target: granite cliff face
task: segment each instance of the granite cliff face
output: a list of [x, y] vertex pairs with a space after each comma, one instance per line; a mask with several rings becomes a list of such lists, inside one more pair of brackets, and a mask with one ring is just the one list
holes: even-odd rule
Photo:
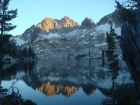
[[54, 32], [61, 33], [67, 33], [75, 29], [76, 27], [77, 29], [80, 25], [78, 23], [66, 16], [64, 17], [60, 20], [50, 18], [46, 18], [40, 23], [35, 26], [38, 27], [42, 30], [47, 32], [51, 32], [56, 33]]
[[64, 17], [59, 21], [58, 22], [60, 25], [60, 27], [75, 27], [80, 26], [78, 23], [66, 16]]
[[[26, 30], [25, 31], [24, 33], [17, 38], [16, 39], [20, 38], [18, 39], [25, 41], [25, 42], [26, 43], [21, 45], [25, 47], [27, 46], [31, 46], [34, 50], [37, 55], [40, 59], [53, 58], [71, 58], [82, 57], [86, 57], [101, 58], [102, 49], [103, 50], [105, 50], [107, 45], [106, 42], [106, 32], [110, 32], [110, 25], [112, 25], [117, 35], [121, 35], [121, 27], [122, 23], [119, 18], [118, 13], [119, 12], [115, 11], [111, 14], [104, 16], [96, 25], [93, 20], [87, 17], [82, 21], [81, 25], [78, 24], [78, 23], [66, 16], [59, 20], [50, 18], [45, 18], [42, 22], [32, 26]], [[120, 51], [118, 48], [118, 53], [120, 53]], [[17, 39], [17, 43], [18, 45], [18, 41]]]
[[42, 22], [36, 25], [36, 27], [39, 27], [40, 29], [45, 31], [48, 32], [52, 30], [54, 30], [58, 28], [58, 23], [54, 20], [51, 18], [45, 18]]

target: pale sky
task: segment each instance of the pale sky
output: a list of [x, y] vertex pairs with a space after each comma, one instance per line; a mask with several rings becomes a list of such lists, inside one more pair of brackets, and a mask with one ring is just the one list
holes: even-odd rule
[[[111, 13], [115, 10], [115, 8], [114, 6], [116, 5], [115, 0], [11, 0], [9, 4], [9, 10], [12, 9], [18, 9], [18, 17], [10, 22], [17, 26], [18, 27], [8, 33], [10, 33], [13, 35], [21, 35], [26, 29], [30, 27], [34, 24], [35, 25], [39, 23], [45, 18], [47, 17], [55, 19], [60, 19], [64, 17], [64, 16], [68, 16], [69, 17], [80, 24], [81, 24], [82, 21], [87, 17], [91, 18], [95, 23], [99, 22], [100, 19], [104, 16]], [[125, 0], [117, 0], [121, 2]]]

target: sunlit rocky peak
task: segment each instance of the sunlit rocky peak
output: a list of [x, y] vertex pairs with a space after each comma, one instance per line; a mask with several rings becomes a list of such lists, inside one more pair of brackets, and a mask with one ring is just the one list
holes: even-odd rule
[[45, 18], [42, 22], [36, 25], [36, 27], [39, 27], [40, 29], [45, 31], [48, 32], [51, 30], [58, 29], [59, 27], [58, 23], [54, 20], [51, 18]]
[[62, 27], [71, 27], [80, 26], [78, 23], [66, 16], [65, 16], [61, 19]]
[[56, 32], [58, 32], [59, 29], [62, 29], [66, 27], [76, 27], [80, 26], [78, 23], [66, 16], [64, 17], [60, 20], [50, 18], [46, 18], [40, 23], [35, 26], [39, 27], [42, 31], [43, 30], [47, 32], [53, 32], [51, 31]]

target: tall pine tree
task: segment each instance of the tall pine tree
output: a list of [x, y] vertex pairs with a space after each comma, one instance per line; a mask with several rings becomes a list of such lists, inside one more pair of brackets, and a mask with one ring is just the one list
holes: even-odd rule
[[8, 34], [6, 33], [14, 29], [15, 27], [16, 29], [16, 26], [11, 24], [11, 23], [8, 22], [10, 21], [17, 17], [17, 9], [15, 10], [8, 10], [9, 1], [11, 0], [1, 0], [0, 3], [1, 8], [0, 6], [1, 10], [0, 8], [0, 36]]
[[116, 38], [117, 35], [111, 25], [110, 29], [110, 33], [107, 32], [107, 36], [106, 41], [108, 45], [108, 46], [105, 52], [105, 55], [107, 59], [108, 63], [109, 71], [111, 74], [112, 79], [115, 79], [117, 76], [118, 75], [118, 71], [120, 70], [119, 64], [118, 55], [116, 52], [117, 47], [116, 44], [116, 40], [115, 42]]
[[107, 32], [107, 36], [106, 41], [108, 45], [107, 49], [105, 51], [105, 55], [107, 59], [108, 63], [109, 75], [112, 79], [112, 87], [110, 93], [111, 91], [110, 97], [112, 97], [111, 104], [111, 105], [115, 105], [115, 90], [117, 82], [116, 84], [115, 79], [116, 79], [118, 75], [118, 71], [120, 70], [119, 64], [118, 55], [116, 52], [117, 47], [116, 44], [116, 39], [117, 35], [111, 25], [110, 29], [110, 33]]
[[2, 54], [3, 56], [4, 51], [3, 51], [5, 46], [9, 41], [9, 39], [11, 35], [8, 35], [7, 33], [15, 28], [17, 26], [10, 24], [12, 23], [8, 22], [17, 17], [17, 9], [15, 10], [8, 10], [9, 1], [11, 0], [0, 0], [0, 59], [2, 59]]
[[130, 24], [134, 24], [135, 18], [136, 16], [135, 11], [136, 9], [140, 9], [140, 0], [128, 0], [121, 3], [119, 1], [115, 0], [115, 1], [117, 5], [116, 7], [120, 15], [120, 19], [125, 22], [128, 22]]

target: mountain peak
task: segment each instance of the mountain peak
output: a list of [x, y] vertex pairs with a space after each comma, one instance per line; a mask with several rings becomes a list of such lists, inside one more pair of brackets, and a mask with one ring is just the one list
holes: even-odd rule
[[64, 16], [61, 20], [67, 19], [71, 19], [67, 16]]
[[93, 19], [91, 19], [88, 17], [87, 17], [84, 19], [91, 20]]
[[71, 31], [80, 26], [78, 23], [71, 19], [67, 16], [64, 16], [61, 20], [49, 18], [45, 18], [42, 22], [36, 25], [36, 27], [37, 27], [44, 31], [45, 32], [51, 33], [49, 32], [54, 33], [66, 33]]
[[95, 24], [93, 20], [87, 17], [82, 21], [81, 26], [83, 28], [91, 28], [95, 26]]
[[51, 31], [50, 30], [58, 28], [58, 24], [54, 19], [50, 18], [45, 18], [42, 22], [36, 25], [38, 27], [42, 30], [43, 30], [47, 32]]
[[67, 16], [65, 16], [61, 19], [61, 23], [63, 27], [74, 27], [77, 26], [75, 27], [80, 26], [78, 23], [71, 19]]

